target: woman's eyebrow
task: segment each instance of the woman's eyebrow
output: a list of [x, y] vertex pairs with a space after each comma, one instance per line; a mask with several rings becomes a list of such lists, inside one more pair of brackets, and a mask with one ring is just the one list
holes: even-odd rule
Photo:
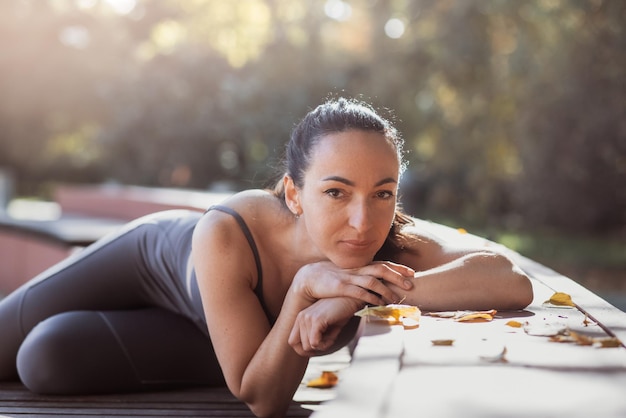
[[[354, 182], [348, 179], [344, 178], [340, 176], [330, 176], [322, 179], [322, 181], [335, 181], [351, 186], [355, 186]], [[381, 180], [375, 184], [375, 188], [385, 184], [393, 183], [397, 183], [397, 180], [391, 177], [388, 177]]]
[[376, 187], [381, 186], [385, 184], [389, 184], [391, 183], [396, 184], [397, 182], [397, 180], [391, 177], [387, 177], [389, 178], [385, 178], [380, 181], [375, 185]]

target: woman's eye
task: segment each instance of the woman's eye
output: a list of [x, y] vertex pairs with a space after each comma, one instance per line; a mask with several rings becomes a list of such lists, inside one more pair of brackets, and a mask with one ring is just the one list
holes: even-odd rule
[[383, 199], [388, 199], [393, 197], [395, 195], [390, 191], [380, 191], [376, 193], [376, 195], [377, 197]]
[[342, 194], [340, 190], [338, 189], [329, 189], [325, 191], [324, 192], [324, 193], [333, 198], [339, 198]]

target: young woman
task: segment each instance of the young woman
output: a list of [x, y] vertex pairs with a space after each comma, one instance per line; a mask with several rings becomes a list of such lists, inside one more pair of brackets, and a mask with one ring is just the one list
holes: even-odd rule
[[367, 304], [379, 305], [403, 301], [426, 310], [487, 309], [522, 309], [532, 301], [532, 289], [527, 277], [504, 256], [481, 249], [452, 248], [421, 232], [397, 208], [398, 181], [403, 168], [403, 141], [394, 127], [365, 103], [339, 98], [316, 107], [296, 126], [287, 147], [284, 176], [274, 190], [241, 191], [202, 215], [184, 211], [170, 211], [144, 217], [41, 274], [0, 302], [0, 379], [20, 378], [29, 389], [41, 393], [94, 393], [127, 391], [195, 384], [226, 385], [259, 416], [283, 415], [301, 380], [310, 357], [334, 351], [353, 338], [357, 322], [353, 314]]

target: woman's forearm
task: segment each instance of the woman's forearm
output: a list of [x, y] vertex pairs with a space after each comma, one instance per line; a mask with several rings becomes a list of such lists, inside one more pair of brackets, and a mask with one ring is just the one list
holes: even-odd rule
[[291, 329], [299, 311], [304, 308], [296, 301], [287, 297], [280, 314], [271, 330], [251, 360], [243, 375], [238, 397], [247, 404], [255, 415], [262, 417], [283, 416], [290, 404], [294, 394], [302, 379], [308, 363], [308, 358], [298, 355], [288, 343], [288, 339]]
[[418, 306], [423, 310], [443, 311], [448, 310], [470, 309], [475, 310], [490, 309], [511, 310], [522, 309], [532, 302], [533, 295], [531, 283], [526, 275], [506, 257], [500, 254], [484, 252], [470, 254], [435, 268], [415, 273], [414, 289], [404, 293], [406, 297], [404, 303]]

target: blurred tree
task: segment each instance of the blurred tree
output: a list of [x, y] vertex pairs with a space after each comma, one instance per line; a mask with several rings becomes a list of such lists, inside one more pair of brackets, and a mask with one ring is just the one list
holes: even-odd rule
[[424, 217], [455, 217], [467, 222], [502, 223], [521, 218], [529, 225], [598, 230], [624, 228], [626, 208], [624, 177], [626, 169], [624, 3], [620, 0], [540, 0], [533, 2], [466, 0], [243, 0], [237, 1], [57, 0], [53, 2], [18, 0], [0, 4], [0, 166], [12, 168], [20, 182], [18, 193], [36, 193], [46, 181], [113, 181], [148, 185], [205, 188], [225, 180], [237, 188], [261, 186], [277, 169], [277, 159], [296, 120], [330, 93], [360, 96], [381, 108], [391, 108], [406, 139], [411, 164], [402, 185], [404, 203], [409, 212]]
[[545, 10], [543, 26], [551, 29], [551, 39], [544, 35], [542, 41], [549, 44], [536, 61], [545, 64], [534, 71], [541, 75], [529, 79], [517, 135], [524, 171], [517, 181], [516, 205], [528, 223], [562, 229], [623, 232], [626, 225], [626, 119], [626, 79], [623, 72], [626, 67], [626, 3], [615, 1], [570, 3]]

